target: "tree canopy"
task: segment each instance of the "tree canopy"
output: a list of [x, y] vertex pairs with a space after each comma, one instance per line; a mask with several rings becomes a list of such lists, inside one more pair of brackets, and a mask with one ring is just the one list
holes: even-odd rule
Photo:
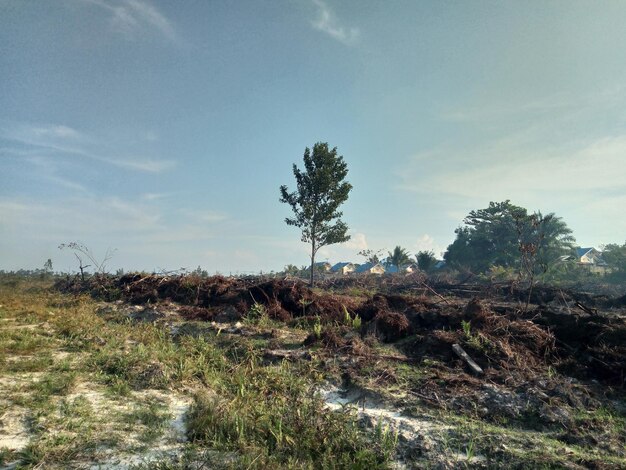
[[425, 272], [428, 272], [432, 270], [437, 262], [434, 252], [432, 250], [428, 251], [424, 250], [425, 251], [420, 251], [416, 254], [416, 258], [417, 264], [419, 269]]
[[609, 244], [603, 247], [602, 257], [610, 270], [609, 278], [616, 281], [621, 281], [626, 280], [626, 241], [623, 245], [615, 244]]
[[503, 202], [490, 202], [489, 207], [478, 210], [472, 210], [464, 220], [465, 225], [456, 229], [456, 239], [448, 248], [444, 258], [448, 264], [454, 267], [463, 267], [475, 272], [485, 272], [492, 266], [499, 266], [527, 271], [531, 269], [545, 272], [549, 266], [562, 256], [571, 253], [575, 241], [570, 230], [562, 219], [551, 213], [544, 216], [539, 212], [531, 214], [524, 208], [512, 204], [507, 200]]
[[411, 261], [407, 250], [397, 245], [392, 252], [388, 252], [387, 264], [397, 267], [399, 273], [402, 266], [408, 265]]
[[351, 238], [347, 233], [348, 227], [341, 219], [342, 213], [339, 208], [348, 198], [352, 185], [345, 180], [348, 173], [347, 164], [343, 161], [343, 156], [337, 155], [337, 147], [329, 149], [328, 143], [317, 142], [313, 147], [312, 151], [307, 147], [304, 153], [304, 171], [300, 170], [295, 163], [292, 169], [296, 180], [296, 190], [290, 193], [286, 185], [280, 186], [281, 202], [289, 204], [295, 216], [284, 219], [287, 224], [301, 229], [301, 242], [311, 243], [311, 272], [310, 283], [313, 284], [315, 255], [320, 248], [324, 246], [347, 241]]

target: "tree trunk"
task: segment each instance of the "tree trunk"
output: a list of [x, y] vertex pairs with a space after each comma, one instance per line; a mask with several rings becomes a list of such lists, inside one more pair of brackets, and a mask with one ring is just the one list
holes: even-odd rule
[[311, 259], [310, 278], [310, 287], [313, 288], [314, 284], [314, 269], [315, 249], [315, 243], [313, 240], [312, 245]]

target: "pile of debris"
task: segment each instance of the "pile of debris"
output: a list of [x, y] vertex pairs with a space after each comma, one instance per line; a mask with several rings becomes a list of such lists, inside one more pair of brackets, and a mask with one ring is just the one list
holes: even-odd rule
[[[231, 318], [241, 318], [255, 306], [261, 306], [271, 319], [287, 322], [302, 316], [326, 324], [343, 325], [346, 317], [360, 319], [360, 337], [372, 335], [384, 342], [402, 342], [401, 346], [411, 358], [433, 357], [445, 363], [460, 361], [452, 346], [459, 345], [486, 374], [495, 374], [502, 379], [522, 383], [537, 375], [538, 371], [553, 367], [581, 379], [593, 379], [615, 386], [624, 386], [626, 378], [626, 318], [614, 309], [609, 315], [583, 304], [583, 299], [595, 306], [590, 298], [559, 292], [560, 298], [571, 300], [561, 305], [550, 302], [550, 295], [557, 296], [557, 291], [544, 291], [538, 304], [523, 305], [519, 300], [498, 296], [488, 299], [443, 296], [431, 289], [420, 295], [378, 293], [365, 298], [333, 293], [317, 293], [308, 288], [303, 281], [296, 279], [255, 280], [219, 276], [203, 277], [192, 275], [169, 276], [140, 274], [128, 274], [121, 276], [95, 276], [85, 281], [75, 278], [58, 281], [55, 287], [59, 290], [72, 293], [86, 293], [105, 300], [121, 299], [134, 304], [154, 304], [160, 302], [173, 302], [183, 306], [180, 313], [188, 319], [213, 320], [227, 308]], [[327, 343], [343, 347], [332, 334]], [[617, 306], [621, 299], [608, 300], [604, 301]]]

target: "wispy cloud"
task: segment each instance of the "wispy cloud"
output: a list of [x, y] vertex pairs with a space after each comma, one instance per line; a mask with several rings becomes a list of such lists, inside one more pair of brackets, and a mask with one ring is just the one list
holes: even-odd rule
[[78, 131], [67, 126], [61, 125], [52, 125], [45, 127], [32, 127], [31, 132], [32, 130], [33, 135], [40, 137], [51, 137], [67, 139], [81, 139], [82, 135]]
[[153, 201], [165, 198], [169, 196], [171, 194], [167, 193], [145, 193], [141, 195], [141, 199], [147, 201]]
[[312, 0], [317, 9], [317, 18], [311, 23], [314, 28], [329, 35], [334, 39], [346, 45], [354, 45], [359, 39], [360, 33], [359, 29], [355, 27], [347, 27], [342, 25], [336, 17], [334, 13], [324, 1], [320, 0]]
[[462, 120], [465, 133], [417, 154], [408, 159], [403, 166], [396, 169], [399, 183], [398, 189], [425, 195], [435, 201], [445, 201], [446, 208], [444, 212], [459, 223], [469, 210], [485, 206], [488, 202], [508, 199], [531, 210], [554, 211], [568, 222], [582, 242], [593, 244], [622, 239], [626, 226], [626, 219], [619, 216], [626, 192], [626, 158], [626, 134], [623, 130], [626, 120], [622, 111], [626, 101], [626, 90], [621, 86], [572, 97], [563, 93], [527, 104], [506, 106], [500, 103], [485, 105], [484, 109], [461, 109], [447, 119]]
[[110, 0], [80, 0], [78, 1], [96, 6], [107, 12], [110, 16], [110, 22], [112, 29], [122, 34], [128, 38], [136, 38], [145, 33], [151, 31], [155, 31], [170, 41], [175, 42], [179, 41], [178, 35], [170, 20], [152, 4], [146, 0], [122, 0], [118, 1]]
[[220, 212], [207, 210], [201, 210], [183, 209], [181, 212], [192, 221], [196, 223], [198, 222], [211, 223], [226, 221], [229, 217], [225, 214]]
[[440, 113], [440, 118], [445, 121], [460, 122], [471, 124], [500, 124], [502, 120], [513, 119], [556, 117], [560, 120], [565, 119], [571, 120], [591, 112], [598, 112], [617, 107], [621, 108], [626, 96], [626, 86], [619, 84], [584, 93], [561, 92], [539, 97], [529, 101], [520, 96], [519, 101], [488, 103], [481, 102], [475, 105], [464, 106], [445, 109]]
[[31, 201], [18, 198], [0, 198], [0, 217], [5, 227], [17, 229], [21, 235], [55, 241], [60, 241], [71, 238], [93, 239], [97, 237], [123, 233], [129, 236], [142, 235], [160, 229], [161, 214], [153, 207], [113, 197], [100, 198], [89, 195], [81, 195], [81, 197], [69, 198], [57, 202], [43, 201]]
[[[129, 155], [105, 155], [94, 149], [100, 147], [97, 137], [91, 136], [64, 125], [23, 125], [10, 126], [0, 129], [0, 139], [19, 143], [29, 147], [26, 152], [35, 150], [39, 158], [45, 155], [55, 155], [59, 154], [82, 157], [127, 169], [151, 173], [159, 173], [174, 167], [175, 161]], [[24, 149], [13, 149], [7, 146], [2, 148], [2, 154], [24, 155]]]

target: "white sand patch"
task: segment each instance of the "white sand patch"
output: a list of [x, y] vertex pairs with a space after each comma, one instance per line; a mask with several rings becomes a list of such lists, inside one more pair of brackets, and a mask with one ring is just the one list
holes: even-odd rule
[[456, 464], [478, 463], [484, 461], [485, 457], [478, 455], [466, 455], [456, 452], [446, 454], [445, 435], [448, 431], [453, 430], [453, 426], [442, 422], [428, 415], [418, 416], [407, 416], [400, 410], [369, 396], [359, 389], [343, 390], [333, 386], [329, 386], [319, 391], [328, 409], [336, 411], [350, 407], [356, 412], [357, 416], [367, 427], [374, 428], [378, 427], [397, 440], [396, 456], [391, 463], [393, 469], [413, 468], [407, 462], [414, 459], [408, 457], [419, 448], [422, 454], [431, 454], [431, 457], [440, 462], [444, 468], [456, 468]]
[[20, 391], [18, 389], [40, 381], [44, 374], [43, 372], [32, 372], [26, 373], [14, 374], [0, 377], [0, 397], [12, 391]]
[[20, 407], [11, 407], [4, 412], [0, 417], [0, 448], [7, 448], [14, 451], [18, 451], [24, 448], [28, 444], [30, 437], [26, 425], [27, 410]]
[[[142, 464], [146, 465], [161, 460], [174, 458], [183, 454], [187, 439], [186, 435], [185, 416], [192, 402], [190, 398], [167, 392], [154, 390], [148, 390], [140, 392], [133, 393], [129, 400], [121, 406], [130, 411], [135, 403], [140, 403], [152, 400], [156, 400], [166, 405], [170, 418], [161, 437], [155, 442], [150, 444], [150, 448], [142, 451], [132, 452], [121, 449], [105, 449], [99, 453], [96, 463], [91, 464], [90, 469], [94, 470], [125, 469]], [[102, 403], [96, 404], [102, 398], [92, 393], [85, 396], [102, 409]], [[124, 443], [133, 446], [139, 444], [135, 436], [128, 436]], [[120, 405], [115, 405], [118, 409]]]

